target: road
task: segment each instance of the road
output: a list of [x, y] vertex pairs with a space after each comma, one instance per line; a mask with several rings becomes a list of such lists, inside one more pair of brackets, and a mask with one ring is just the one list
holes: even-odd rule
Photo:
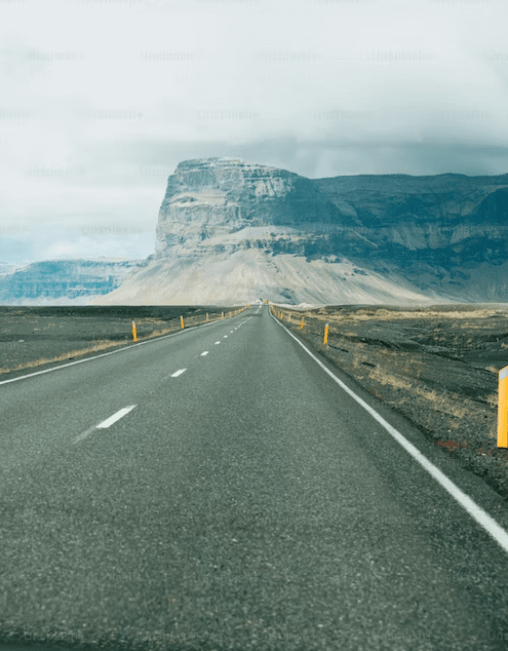
[[[254, 306], [239, 316], [57, 370], [0, 385], [0, 638], [16, 637], [137, 649], [198, 650], [451, 650], [508, 649], [508, 553], [353, 396], [345, 391], [263, 307]], [[461, 469], [407, 422], [361, 390], [325, 360], [321, 362], [373, 408], [503, 528], [508, 531], [508, 507], [484, 482]]]

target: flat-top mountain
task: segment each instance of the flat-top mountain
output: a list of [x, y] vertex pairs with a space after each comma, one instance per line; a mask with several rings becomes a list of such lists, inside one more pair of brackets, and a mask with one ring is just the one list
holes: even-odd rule
[[234, 158], [213, 158], [182, 161], [169, 178], [159, 214], [155, 249], [146, 266], [130, 274], [117, 290], [97, 300], [101, 303], [198, 303], [245, 302], [261, 298], [298, 303], [408, 303], [451, 300], [504, 301], [508, 293], [507, 238], [508, 176], [474, 177], [453, 174], [419, 177], [400, 175], [349, 176], [312, 180], [282, 169], [250, 163]]

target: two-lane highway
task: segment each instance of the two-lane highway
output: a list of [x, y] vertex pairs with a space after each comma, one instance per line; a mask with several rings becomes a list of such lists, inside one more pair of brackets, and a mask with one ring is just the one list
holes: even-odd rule
[[[323, 650], [352, 649], [423, 650], [506, 649], [508, 645], [508, 553], [352, 396], [347, 394], [270, 315], [267, 306], [255, 306], [239, 316], [47, 373], [0, 385], [0, 631], [42, 639], [180, 650]], [[508, 527], [508, 512], [504, 502], [480, 481], [457, 468], [405, 422], [363, 394], [368, 401], [501, 526]]]

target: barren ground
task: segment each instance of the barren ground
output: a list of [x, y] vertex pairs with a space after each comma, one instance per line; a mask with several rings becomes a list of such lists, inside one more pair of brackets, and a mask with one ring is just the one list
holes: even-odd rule
[[[300, 311], [283, 308], [283, 321], [311, 345], [325, 355], [363, 387], [409, 419], [446, 453], [453, 455], [461, 465], [480, 476], [508, 500], [508, 451], [497, 447], [497, 412], [498, 370], [508, 365], [508, 307], [504, 305], [453, 305], [422, 308], [407, 308], [368, 306], [340, 306]], [[325, 323], [329, 324], [329, 346], [322, 344]], [[304, 330], [299, 329], [302, 315], [305, 323]]]

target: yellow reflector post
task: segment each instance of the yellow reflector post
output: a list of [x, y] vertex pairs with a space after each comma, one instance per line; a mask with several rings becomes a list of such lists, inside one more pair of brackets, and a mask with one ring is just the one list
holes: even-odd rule
[[132, 321], [132, 331], [133, 341], [136, 342], [137, 340], [137, 330], [136, 325], [134, 321]]
[[498, 407], [498, 430], [497, 447], [508, 448], [508, 366], [499, 371]]

